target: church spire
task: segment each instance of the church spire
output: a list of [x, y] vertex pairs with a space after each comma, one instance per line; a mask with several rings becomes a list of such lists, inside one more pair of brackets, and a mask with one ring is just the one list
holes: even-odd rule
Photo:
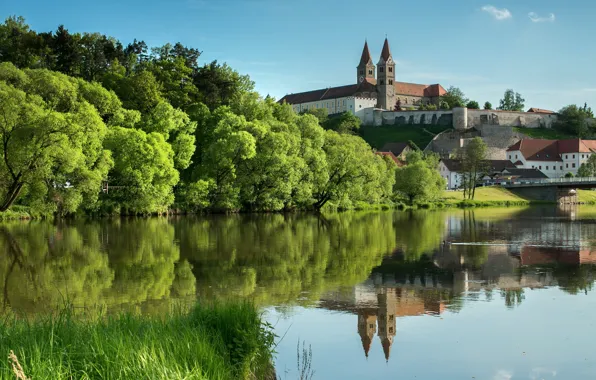
[[371, 61], [372, 61], [370, 53], [366, 39], [365, 42], [364, 47], [363, 49], [360, 62], [359, 65], [365, 66]]
[[389, 46], [388, 39], [386, 38], [382, 49], [381, 58], [386, 62], [388, 61], [391, 56], [390, 48]]

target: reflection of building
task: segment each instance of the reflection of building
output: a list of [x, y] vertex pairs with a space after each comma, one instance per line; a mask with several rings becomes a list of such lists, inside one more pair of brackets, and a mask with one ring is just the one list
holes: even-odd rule
[[376, 332], [377, 320], [376, 310], [364, 309], [358, 312], [358, 332], [361, 337], [363, 347], [366, 358], [368, 355], [372, 341]]
[[529, 246], [527, 245], [522, 247], [520, 257], [522, 265], [532, 265], [559, 264], [592, 264], [596, 263], [596, 252], [589, 249], [550, 247], [545, 247]]
[[396, 327], [395, 315], [396, 307], [396, 297], [395, 292], [390, 289], [381, 289], [381, 291], [378, 295], [378, 302], [379, 310], [378, 315], [379, 335], [385, 356], [386, 360], [389, 360], [390, 350], [394, 339]]

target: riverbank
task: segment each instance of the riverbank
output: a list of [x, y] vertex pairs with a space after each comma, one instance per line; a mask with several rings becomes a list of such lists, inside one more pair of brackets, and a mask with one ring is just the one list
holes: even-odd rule
[[[95, 318], [75, 317], [69, 309], [55, 316], [42, 317], [32, 321], [11, 317], [4, 317], [4, 322], [0, 326], [0, 353], [4, 359], [0, 359], [0, 379], [25, 378], [16, 376], [16, 372], [21, 372], [29, 379], [67, 379], [78, 378], [131, 379], [275, 379], [272, 361], [274, 337], [269, 326], [262, 323], [257, 309], [248, 303], [204, 306], [198, 305], [186, 312], [173, 312], [166, 316], [159, 317], [124, 314], [114, 317]], [[15, 357], [11, 362], [6, 360], [12, 350]]]

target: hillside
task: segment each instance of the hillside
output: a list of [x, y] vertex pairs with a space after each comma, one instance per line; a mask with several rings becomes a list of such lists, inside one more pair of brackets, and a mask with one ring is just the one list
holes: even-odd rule
[[520, 133], [524, 135], [528, 138], [535, 139], [549, 139], [553, 140], [562, 139], [570, 139], [577, 138], [577, 136], [568, 135], [557, 130], [548, 128], [533, 128], [517, 127], [513, 127], [513, 130]]
[[359, 135], [375, 149], [381, 149], [383, 145], [389, 142], [404, 142], [413, 141], [420, 149], [424, 149], [436, 134], [437, 134], [452, 127], [437, 125], [402, 125], [398, 126], [392, 125], [386, 126], [361, 126]]

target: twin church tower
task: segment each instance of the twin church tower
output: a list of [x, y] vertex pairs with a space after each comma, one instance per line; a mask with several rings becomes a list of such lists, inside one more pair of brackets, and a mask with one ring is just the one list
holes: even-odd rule
[[379, 61], [375, 67], [366, 40], [357, 69], [357, 80], [355, 84], [290, 94], [283, 97], [279, 103], [289, 103], [297, 113], [315, 109], [327, 109], [328, 114], [335, 114], [345, 112], [357, 114], [367, 108], [373, 107], [388, 110], [393, 110], [399, 100], [402, 108], [406, 109], [411, 107], [416, 108], [422, 104], [434, 103], [438, 105], [439, 99], [446, 91], [440, 84], [427, 85], [396, 81], [396, 64], [391, 53], [389, 42], [386, 37], [383, 45]]

